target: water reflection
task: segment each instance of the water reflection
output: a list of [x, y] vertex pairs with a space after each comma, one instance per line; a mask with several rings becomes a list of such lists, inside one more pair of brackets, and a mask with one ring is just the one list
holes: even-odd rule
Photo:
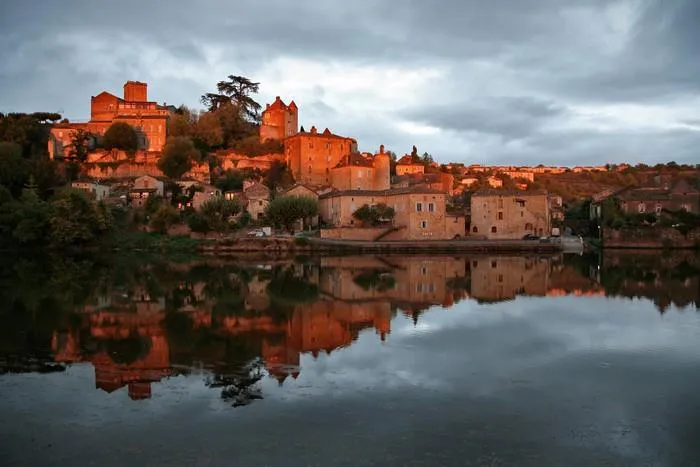
[[392, 320], [400, 313], [419, 323], [421, 314], [434, 307], [448, 309], [460, 301], [473, 300], [481, 304], [513, 300], [521, 296], [602, 296], [652, 299], [661, 314], [673, 306], [679, 309], [700, 307], [700, 256], [688, 251], [661, 256], [650, 252], [621, 252], [600, 257], [590, 256], [379, 256], [305, 258], [294, 260], [202, 260], [167, 262], [151, 259], [109, 261], [46, 258], [40, 261], [16, 260], [0, 276], [0, 372], [62, 372], [68, 364], [89, 363], [94, 369], [96, 388], [109, 393], [125, 388], [132, 400], [151, 398], [154, 383], [175, 375], [201, 374], [206, 385], [219, 391], [222, 398], [236, 407], [264, 397], [258, 383], [264, 378], [274, 378], [281, 385], [300, 376], [302, 354], [317, 357], [352, 345], [363, 331], [374, 333], [380, 342], [391, 338]]

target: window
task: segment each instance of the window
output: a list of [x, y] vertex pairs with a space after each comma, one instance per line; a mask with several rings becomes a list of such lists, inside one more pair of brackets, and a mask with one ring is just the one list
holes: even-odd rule
[[526, 231], [530, 231], [533, 230], [533, 224], [531, 223], [526, 223], [525, 225], [525, 229]]
[[427, 267], [423, 266], [421, 268], [421, 275], [426, 276], [428, 271], [427, 272]]
[[524, 213], [522, 210], [520, 213], [521, 218], [522, 217], [524, 217]]
[[503, 212], [498, 212], [498, 220], [503, 220]]
[[503, 282], [504, 278], [502, 274], [499, 274], [498, 277], [498, 282]]
[[423, 205], [420, 202], [416, 204], [416, 212], [422, 212]]
[[498, 207], [499, 209], [503, 209], [504, 203], [503, 204], [503, 199], [501, 198], [499, 198], [498, 203]]
[[474, 268], [478, 267], [478, 263], [479, 265], [478, 261], [473, 261], [472, 263], [472, 267]]
[[428, 206], [428, 212], [435, 212], [435, 207], [434, 203], [429, 203]]
[[690, 204], [682, 204], [681, 209], [687, 212], [690, 212]]
[[358, 173], [358, 178], [363, 178], [363, 173], [364, 172], [360, 171]]
[[655, 211], [657, 215], [660, 215], [662, 211], [662, 207], [661, 204], [657, 203], [655, 207]]
[[428, 225], [428, 222], [424, 220], [422, 221], [421, 221], [420, 225], [422, 229], [426, 229]]
[[313, 147], [313, 143], [311, 142], [309, 142], [309, 148], [312, 149]]
[[472, 230], [474, 234], [475, 233], [478, 233], [478, 227], [476, 226], [474, 226]]
[[259, 201], [258, 204], [259, 206], [263, 206], [263, 201]]
[[645, 213], [646, 211], [646, 207], [645, 203], [639, 203], [638, 208], [638, 212], [641, 213]]
[[492, 261], [491, 263], [491, 267], [493, 268], [497, 268], [497, 261]]
[[497, 233], [497, 228], [496, 226], [492, 226], [491, 228], [491, 232], [493, 233]]

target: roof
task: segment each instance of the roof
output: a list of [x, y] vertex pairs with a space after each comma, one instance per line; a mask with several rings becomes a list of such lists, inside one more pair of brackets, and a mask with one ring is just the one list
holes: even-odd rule
[[397, 165], [423, 165], [419, 163], [414, 161], [412, 156], [407, 154], [403, 156], [397, 161]]
[[306, 184], [301, 183], [297, 183], [286, 190], [285, 189], [285, 194], [297, 188], [301, 187], [306, 189], [314, 193], [314, 194], [318, 194], [317, 190], [310, 186]]
[[385, 190], [343, 190], [335, 191], [321, 195], [321, 199], [345, 196], [394, 196], [412, 194], [434, 194], [445, 195], [445, 192], [438, 190], [417, 187], [415, 188], [404, 188]]
[[366, 157], [359, 153], [351, 153], [344, 156], [338, 164], [333, 168], [339, 168], [352, 166], [361, 167], [374, 167], [373, 162], [367, 159]]
[[549, 193], [545, 190], [522, 191], [520, 190], [507, 190], [485, 189], [481, 189], [483, 190], [478, 190], [471, 196], [476, 197], [501, 196], [523, 197], [532, 196], [545, 196]]
[[147, 192], [156, 192], [158, 188], [154, 187], [149, 187], [151, 188], [133, 188], [129, 191], [134, 192], [140, 192], [138, 193]]
[[277, 96], [274, 102], [267, 107], [266, 110], [274, 110], [283, 109], [281, 110], [287, 109], [287, 107], [281, 99], [280, 96]]
[[346, 140], [350, 140], [356, 142], [354, 138], [347, 137], [334, 134], [326, 128], [323, 132], [319, 133], [313, 126], [311, 131], [300, 131], [297, 133], [286, 138], [288, 139], [292, 139], [300, 137], [307, 137], [330, 138], [341, 139]]
[[255, 183], [244, 189], [243, 192], [246, 197], [257, 196], [269, 196], [270, 192], [269, 188], [261, 183], [255, 181]]

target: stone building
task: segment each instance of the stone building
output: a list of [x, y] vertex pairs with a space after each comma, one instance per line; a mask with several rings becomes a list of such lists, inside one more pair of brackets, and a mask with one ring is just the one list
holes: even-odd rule
[[168, 108], [153, 101], [148, 101], [147, 94], [147, 84], [135, 81], [127, 81], [123, 86], [123, 99], [105, 91], [91, 98], [91, 117], [89, 121], [84, 123], [59, 123], [51, 126], [48, 148], [49, 155], [52, 159], [57, 156], [64, 156], [75, 132], [81, 129], [101, 137], [114, 122], [123, 122], [133, 126], [139, 136], [139, 149], [160, 152], [165, 144], [169, 114]]
[[527, 295], [534, 296], [545, 296], [549, 287], [550, 269], [549, 262], [541, 261], [537, 258], [527, 257], [521, 257], [493, 256], [494, 257], [473, 257], [470, 265], [471, 275], [471, 293], [473, 297], [482, 302], [494, 302], [513, 299], [517, 296]]
[[[353, 213], [365, 204], [369, 205], [384, 204], [394, 209], [395, 216], [392, 222], [392, 232], [385, 240], [414, 240], [429, 239], [434, 240], [449, 239], [465, 235], [465, 221], [463, 215], [454, 215], [446, 212], [447, 196], [443, 191], [424, 189], [396, 189], [375, 191], [365, 190], [335, 191], [319, 197], [319, 207], [322, 219], [328, 224], [336, 228], [360, 227], [359, 222], [353, 217]], [[344, 233], [351, 236], [352, 230]]]
[[412, 157], [410, 154], [406, 154], [397, 161], [396, 166], [396, 175], [399, 176], [410, 174], [423, 174], [425, 169], [423, 164], [418, 163], [414, 162]]
[[270, 200], [270, 191], [268, 187], [258, 182], [249, 183], [247, 180], [243, 189], [243, 198], [246, 204], [246, 210], [250, 215], [252, 219], [257, 221], [263, 219], [265, 212]]
[[97, 201], [101, 201], [105, 199], [109, 196], [110, 189], [109, 186], [103, 185], [95, 181], [89, 180], [77, 180], [71, 183], [71, 187], [85, 192], [91, 197]]
[[390, 187], [390, 156], [384, 152], [382, 147], [377, 155], [352, 153], [345, 156], [331, 171], [331, 177], [330, 184], [334, 189], [341, 190], [388, 190]]
[[130, 191], [130, 196], [132, 205], [139, 207], [144, 205], [147, 201], [149, 197], [158, 196], [164, 196], [164, 183], [156, 178], [148, 175], [144, 175], [135, 179], [133, 186]]
[[288, 106], [277, 96], [275, 100], [272, 104], [267, 104], [265, 111], [262, 112], [262, 122], [260, 128], [260, 142], [264, 142], [268, 140], [283, 140], [298, 133], [298, 108], [292, 100]]
[[475, 192], [471, 199], [471, 222], [470, 231], [472, 236], [484, 236], [490, 239], [520, 239], [527, 234], [532, 234], [540, 236], [548, 236], [551, 232], [551, 218], [548, 193], [541, 191], [525, 192], [487, 189]]
[[660, 215], [663, 210], [674, 211], [684, 210], [700, 215], [700, 189], [690, 184], [687, 180], [682, 179], [674, 183], [659, 180], [655, 186], [629, 188], [615, 194], [620, 203], [621, 210], [627, 214], [646, 213], [653, 213]]
[[392, 183], [392, 188], [398, 189], [403, 188], [416, 188], [436, 190], [449, 194], [453, 194], [454, 176], [448, 173], [442, 172], [435, 172], [433, 173], [419, 173], [400, 175], [394, 176]]
[[357, 152], [357, 143], [355, 139], [332, 134], [327, 128], [320, 134], [314, 126], [309, 132], [301, 131], [294, 135], [288, 137], [284, 140], [285, 160], [294, 178], [298, 182], [315, 186], [325, 186], [331, 183], [331, 170], [339, 164], [345, 155]]

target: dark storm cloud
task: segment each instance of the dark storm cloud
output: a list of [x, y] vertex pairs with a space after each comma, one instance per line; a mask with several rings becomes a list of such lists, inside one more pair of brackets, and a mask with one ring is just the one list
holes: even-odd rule
[[[371, 0], [348, 2], [271, 0], [232, 3], [221, 0], [194, 2], [137, 1], [107, 2], [71, 0], [61, 2], [43, 1], [0, 4], [0, 111], [61, 110], [72, 118], [87, 118], [87, 97], [104, 89], [117, 93], [126, 79], [148, 80], [152, 97], [172, 103], [196, 105], [199, 97], [227, 74], [242, 74], [256, 79], [265, 72], [262, 100], [278, 94], [281, 80], [310, 63], [333, 64], [352, 69], [440, 70], [440, 77], [417, 85], [400, 100], [389, 101], [380, 109], [375, 102], [398, 83], [389, 80], [375, 84], [374, 94], [343, 95], [323, 73], [287, 88], [300, 107], [303, 121], [310, 117], [317, 125], [352, 130], [362, 147], [374, 147], [387, 141], [394, 146], [419, 145], [443, 160], [464, 157], [465, 148], [475, 148], [481, 163], [509, 159], [556, 163], [563, 162], [562, 152], [549, 150], [573, 140], [565, 161], [586, 157], [604, 163], [611, 154], [629, 153], [625, 148], [639, 148], [639, 160], [692, 160], [687, 148], [698, 139], [690, 126], [680, 135], [666, 131], [674, 122], [640, 136], [624, 128], [609, 135], [578, 126], [574, 118], [576, 107], [609, 104], [652, 104], [680, 112], [675, 123], [699, 121], [700, 111], [681, 108], [700, 98], [700, 61], [697, 46], [700, 40], [700, 2], [693, 0], [595, 0], [584, 2], [553, 0], [519, 0], [467, 1]], [[398, 121], [427, 125], [444, 130], [437, 136], [396, 129]], [[268, 69], [280, 59], [291, 60], [296, 69]], [[343, 106], [339, 95], [358, 102], [354, 113]], [[639, 147], [640, 139], [651, 144]]]

